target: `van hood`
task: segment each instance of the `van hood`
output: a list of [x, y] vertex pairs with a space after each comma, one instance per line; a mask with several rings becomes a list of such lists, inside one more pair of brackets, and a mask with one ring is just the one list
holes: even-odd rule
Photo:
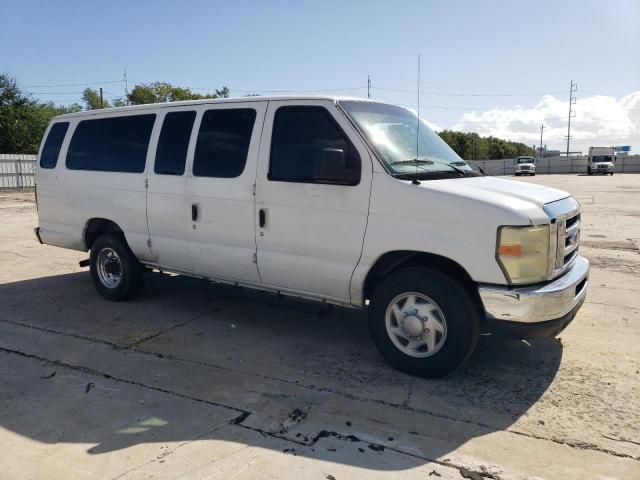
[[534, 184], [488, 176], [479, 177], [463, 178], [447, 180], [426, 181], [421, 184], [426, 187], [452, 191], [458, 195], [481, 199], [498, 203], [514, 199], [532, 203], [541, 208], [546, 204], [569, 197], [569, 193], [557, 189]]

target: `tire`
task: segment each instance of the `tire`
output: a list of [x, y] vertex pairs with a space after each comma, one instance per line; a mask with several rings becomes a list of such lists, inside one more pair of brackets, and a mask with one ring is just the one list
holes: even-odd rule
[[519, 173], [515, 173], [515, 176], [520, 176], [520, 174]]
[[531, 176], [535, 176], [537, 174], [533, 173], [532, 172]]
[[591, 169], [589, 167], [588, 171], [588, 175], [592, 176], [591, 175], [593, 174]]
[[106, 234], [98, 237], [92, 245], [90, 255], [90, 271], [93, 283], [97, 291], [105, 298], [112, 301], [120, 301], [132, 298], [140, 294], [143, 284], [142, 274], [143, 268], [126, 243], [122, 235], [112, 234]]
[[[467, 290], [451, 277], [433, 269], [416, 267], [398, 270], [386, 277], [378, 284], [373, 293], [369, 309], [369, 328], [376, 346], [388, 362], [399, 370], [412, 375], [428, 378], [438, 378], [453, 373], [464, 364], [474, 351], [479, 335], [480, 315], [475, 303]], [[413, 350], [413, 354], [407, 353], [409, 341], [406, 337], [410, 335], [414, 343], [426, 342]], [[426, 341], [417, 338], [428, 338], [429, 330], [434, 335], [430, 346]], [[395, 329], [405, 337], [394, 335], [389, 331]], [[411, 304], [411, 295], [415, 300], [415, 311]], [[410, 314], [417, 310], [423, 310], [416, 314]], [[397, 344], [403, 345], [403, 350]]]

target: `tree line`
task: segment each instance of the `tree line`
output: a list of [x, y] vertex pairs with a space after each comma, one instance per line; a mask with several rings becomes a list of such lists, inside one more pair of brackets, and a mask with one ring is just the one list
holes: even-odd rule
[[[202, 94], [194, 92], [188, 88], [176, 86], [166, 82], [155, 82], [144, 84], [138, 84], [125, 96], [109, 100], [101, 98], [98, 90], [89, 88], [85, 89], [82, 96], [82, 102], [66, 106], [56, 105], [52, 102], [43, 102], [34, 98], [20, 89], [15, 78], [7, 74], [0, 74], [0, 153], [15, 153], [34, 154], [38, 152], [42, 136], [50, 120], [57, 115], [85, 110], [175, 101], [226, 98], [230, 92], [227, 86]], [[438, 134], [464, 159], [494, 159], [511, 158], [521, 155], [534, 155], [533, 149], [523, 144], [492, 137], [482, 137], [475, 133], [468, 133], [445, 130]]]
[[475, 133], [445, 130], [438, 133], [440, 137], [462, 158], [466, 160], [485, 159], [497, 159], [514, 158], [518, 156], [533, 156], [535, 153], [531, 147], [519, 142], [515, 142], [502, 139], [491, 136], [483, 137]]
[[115, 98], [110, 102], [103, 98], [101, 99], [99, 91], [94, 89], [88, 88], [84, 90], [82, 98], [84, 103], [84, 107], [88, 110], [104, 108], [118, 107], [128, 105], [136, 105], [156, 103], [206, 99], [227, 98], [230, 92], [228, 87], [224, 86], [220, 89], [216, 89], [212, 92], [201, 94], [193, 92], [190, 88], [178, 87], [166, 82], [153, 82], [146, 84], [139, 84], [134, 86], [133, 90], [124, 97]]

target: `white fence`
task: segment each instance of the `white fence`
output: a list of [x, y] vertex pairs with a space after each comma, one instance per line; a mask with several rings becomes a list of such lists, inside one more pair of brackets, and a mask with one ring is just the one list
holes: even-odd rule
[[[556, 157], [536, 159], [536, 173], [539, 174], [587, 174], [587, 156], [579, 157]], [[515, 171], [514, 159], [505, 159], [503, 160], [485, 160], [469, 161], [469, 163], [475, 164], [483, 169], [487, 175], [513, 175]], [[620, 173], [640, 173], [640, 155], [631, 155], [629, 156], [618, 156], [615, 165], [615, 172]]]
[[35, 173], [36, 155], [0, 154], [0, 188], [13, 188], [21, 189], [33, 187], [35, 183]]
[[[33, 187], [36, 159], [36, 155], [0, 154], [0, 188], [16, 188], [20, 189]], [[553, 157], [536, 160], [537, 174], [556, 174], [587, 173], [587, 157]], [[481, 167], [487, 175], [513, 175], [515, 170], [514, 159], [505, 159], [503, 160], [488, 160], [468, 161], [471, 163]], [[619, 173], [640, 173], [640, 155], [618, 156], [615, 166], [615, 171]]]

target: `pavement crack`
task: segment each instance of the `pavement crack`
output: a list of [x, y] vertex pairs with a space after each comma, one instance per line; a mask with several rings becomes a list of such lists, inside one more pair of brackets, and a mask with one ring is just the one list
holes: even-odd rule
[[125, 350], [129, 348], [125, 345], [116, 343], [105, 340], [78, 334], [58, 331], [56, 330], [27, 323], [18, 322], [2, 318], [0, 318], [0, 322], [20, 327], [27, 328], [57, 335], [69, 337], [94, 343], [100, 343], [111, 347], [117, 350]]
[[409, 407], [410, 405], [411, 398], [412, 398], [415, 381], [415, 379], [412, 379], [409, 384], [407, 395], [407, 397], [403, 403], [402, 405], [405, 407]]
[[602, 435], [603, 438], [619, 442], [628, 443], [640, 446], [640, 442], [635, 441], [620, 437], [618, 438], [610, 436], [604, 435]]
[[[239, 300], [235, 300], [224, 304], [214, 309], [197, 315], [183, 322], [173, 325], [172, 326], [149, 335], [138, 340], [126, 346], [125, 348], [133, 348], [142, 344], [148, 341], [156, 338], [176, 329], [180, 328], [207, 315], [217, 313], [239, 302]], [[228, 296], [223, 298], [229, 298]]]
[[208, 431], [204, 432], [189, 440], [183, 442], [171, 449], [166, 451], [152, 459], [140, 465], [131, 468], [111, 478], [110, 480], [118, 480], [132, 473], [140, 470], [154, 463], [159, 461], [163, 462], [165, 458], [172, 455], [179, 449], [203, 438], [210, 436], [217, 431], [227, 426], [229, 424], [224, 424]]
[[3, 352], [41, 361], [53, 366], [61, 367], [91, 375], [96, 377], [105, 378], [118, 382], [136, 386], [162, 393], [205, 404], [237, 412], [245, 418], [249, 416], [250, 412], [239, 408], [226, 405], [163, 388], [116, 376], [88, 367], [71, 364], [57, 360], [53, 360], [33, 354], [26, 353], [19, 350], [0, 347], [0, 352]]
[[[79, 335], [66, 333], [32, 325], [27, 325], [17, 322], [1, 319], [2, 322], [55, 334], [72, 337], [77, 339], [105, 344], [117, 350], [132, 351], [138, 354], [152, 356], [165, 361], [174, 361], [251, 376], [265, 380], [281, 383], [317, 392], [332, 394], [350, 400], [379, 405], [404, 411], [412, 414], [425, 415], [440, 419], [482, 428], [488, 431], [496, 431], [496, 427], [486, 423], [413, 407], [405, 404], [406, 400], [401, 403], [392, 402], [385, 400], [368, 398], [330, 388], [280, 378], [258, 373], [245, 371], [201, 361], [186, 358], [175, 355], [147, 350], [133, 349], [107, 341]], [[563, 445], [580, 450], [590, 450], [618, 457], [640, 461], [640, 457], [618, 452], [589, 443], [572, 441], [540, 436], [530, 433], [508, 428], [499, 430], [515, 435]], [[141, 383], [121, 378], [121, 381], [194, 400], [246, 413], [248, 417], [250, 413], [240, 409], [182, 394], [158, 387], [149, 386]], [[297, 441], [272, 432], [266, 432], [260, 429], [243, 425], [244, 418], [239, 422], [235, 424], [243, 428], [256, 431], [261, 434], [290, 442], [299, 445], [307, 445], [306, 443]], [[11, 352], [25, 356], [39, 359], [57, 365], [66, 366], [63, 363], [0, 347], [0, 351]], [[69, 366], [78, 370], [83, 367]]]

